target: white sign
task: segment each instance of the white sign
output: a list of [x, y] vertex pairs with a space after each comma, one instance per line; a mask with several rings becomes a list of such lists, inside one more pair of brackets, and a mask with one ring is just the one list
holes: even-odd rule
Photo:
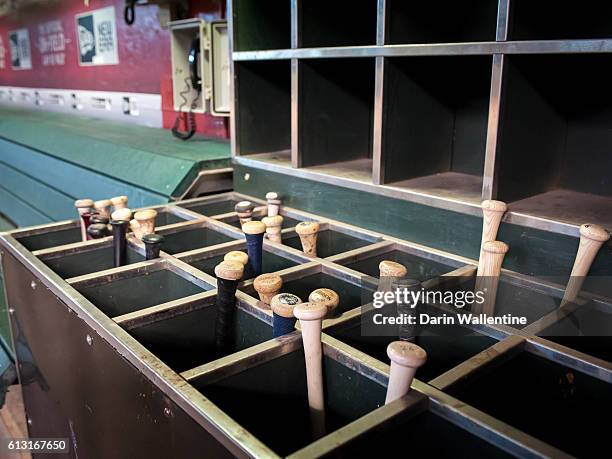
[[29, 34], [27, 29], [20, 29], [9, 32], [10, 51], [12, 66], [13, 70], [32, 69], [32, 63], [30, 45]]
[[63, 23], [59, 20], [53, 20], [38, 25], [38, 46], [41, 56], [43, 66], [63, 66], [65, 63], [65, 57], [66, 43], [69, 43], [64, 34]]
[[115, 12], [115, 8], [112, 6], [77, 15], [76, 16], [76, 23], [77, 37], [79, 52], [79, 62], [81, 66], [118, 64], [118, 51], [116, 27]]

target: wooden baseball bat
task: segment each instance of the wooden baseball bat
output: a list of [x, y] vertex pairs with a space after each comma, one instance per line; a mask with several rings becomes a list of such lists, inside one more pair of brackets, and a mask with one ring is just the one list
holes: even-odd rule
[[142, 237], [147, 234], [153, 234], [155, 231], [155, 220], [158, 212], [153, 209], [147, 209], [145, 210], [139, 211], [134, 214], [134, 218], [130, 222], [130, 226], [134, 234], [137, 239], [142, 240]]
[[253, 209], [253, 204], [249, 201], [241, 201], [236, 204], [234, 209], [237, 214], [239, 218], [240, 224], [242, 226], [247, 222], [252, 221]]
[[86, 222], [84, 222], [82, 216], [87, 213], [89, 213], [93, 209], [94, 201], [90, 199], [81, 199], [75, 201], [75, 206], [77, 210], [79, 217], [79, 221], [81, 228], [81, 237], [82, 241], [86, 241], [88, 239]]
[[248, 256], [248, 271], [249, 277], [256, 277], [262, 273], [262, 253], [263, 237], [266, 230], [265, 224], [260, 221], [247, 221], [242, 227], [246, 239]]
[[283, 221], [283, 217], [279, 215], [274, 216], [263, 217], [262, 221], [266, 226], [266, 233], [267, 237], [271, 242], [282, 243], [282, 238], [281, 234]]
[[240, 263], [231, 261], [223, 261], [215, 267], [215, 274], [217, 278], [217, 290], [216, 303], [217, 315], [215, 323], [215, 346], [219, 355], [223, 355], [230, 351], [233, 345], [233, 324], [235, 313], [235, 305], [236, 301], [235, 294], [239, 280], [242, 278], [244, 266]]
[[111, 215], [111, 219], [114, 220], [124, 220], [128, 221], [128, 222], [132, 220], [132, 210], [126, 207], [125, 208], [114, 210]]
[[299, 236], [302, 244], [303, 252], [307, 255], [311, 257], [317, 257], [317, 239], [320, 226], [318, 222], [301, 222], [296, 225], [295, 231]]
[[151, 260], [159, 258], [160, 251], [164, 240], [164, 237], [161, 235], [152, 233], [154, 234], [147, 234], [143, 236], [142, 241], [145, 245], [146, 260]]
[[304, 349], [307, 378], [308, 396], [311, 420], [312, 430], [314, 438], [319, 438], [325, 435], [324, 387], [322, 365], [322, 356], [323, 358], [321, 339], [322, 321], [328, 311], [326, 305], [319, 303], [303, 303], [298, 305], [294, 309], [294, 314], [296, 318], [300, 320], [302, 337]]
[[258, 294], [262, 303], [269, 307], [272, 299], [275, 296], [279, 294], [282, 284], [282, 278], [276, 274], [269, 273], [267, 274], [262, 274], [254, 279], [254, 287]]
[[403, 265], [399, 263], [389, 260], [384, 260], [379, 263], [379, 282], [378, 291], [390, 291], [392, 282], [399, 279], [404, 278], [407, 274], [407, 268]]
[[295, 328], [295, 324], [296, 320], [293, 312], [296, 305], [301, 304], [302, 300], [298, 296], [288, 293], [280, 293], [271, 298], [270, 305], [273, 312], [273, 337], [276, 338], [284, 335], [293, 332]]
[[126, 208], [127, 206], [128, 201], [128, 197], [124, 195], [120, 196], [119, 196], [111, 198], [110, 200], [115, 211], [121, 209]]
[[501, 201], [493, 200], [486, 200], [481, 203], [481, 205], [483, 212], [483, 226], [481, 240], [481, 244], [479, 260], [481, 259], [483, 255], [482, 250], [483, 244], [488, 241], [496, 241], [499, 227], [504, 214], [507, 210], [507, 204]]
[[584, 280], [587, 275], [596, 256], [602, 245], [610, 239], [610, 235], [608, 231], [599, 225], [591, 224], [583, 224], [580, 228], [580, 241], [574, 264], [567, 284], [563, 299], [561, 303], [561, 307], [568, 303], [575, 301], [582, 287]]
[[239, 251], [231, 251], [227, 253], [226, 253], [224, 257], [224, 261], [233, 261], [241, 263], [244, 266], [246, 266], [248, 262], [248, 256], [246, 253]]
[[98, 213], [100, 216], [111, 219], [111, 208], [112, 204], [111, 200], [107, 199], [104, 200], [94, 201], [94, 208]]
[[266, 194], [266, 198], [268, 205], [268, 217], [273, 217], [278, 215], [279, 213], [281, 201], [280, 201], [278, 193], [274, 192], [269, 192]]
[[[493, 317], [495, 310], [495, 305], [500, 275], [504, 257], [509, 249], [508, 245], [500, 241], [487, 241], [483, 244], [482, 251], [482, 256], [478, 268], [475, 289], [476, 292], [480, 291], [484, 292], [484, 302], [479, 306], [475, 303], [475, 309], [481, 309], [483, 313]], [[471, 312], [479, 312], [476, 310]]]
[[311, 292], [308, 298], [308, 303], [313, 303], [322, 304], [326, 306], [328, 311], [327, 318], [333, 316], [338, 305], [340, 299], [338, 294], [334, 290], [327, 288], [319, 288]]
[[413, 343], [406, 341], [396, 341], [389, 344], [387, 348], [387, 352], [388, 356], [391, 361], [390, 374], [385, 403], [388, 404], [402, 397], [408, 393], [412, 382], [418, 368], [425, 364], [427, 358], [427, 354], [425, 350]]
[[[100, 239], [108, 236], [108, 228], [106, 224], [98, 223], [91, 223], [87, 229], [88, 234], [91, 239]], [[91, 218], [90, 221], [91, 222]]]

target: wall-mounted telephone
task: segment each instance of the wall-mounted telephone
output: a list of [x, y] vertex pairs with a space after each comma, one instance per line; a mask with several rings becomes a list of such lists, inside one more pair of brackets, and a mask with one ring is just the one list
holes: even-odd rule
[[[200, 66], [200, 39], [199, 34], [192, 39], [187, 58], [189, 73], [189, 77], [185, 78], [185, 89], [179, 93], [182, 100], [177, 117], [172, 130], [174, 136], [182, 140], [188, 140], [196, 133], [196, 127], [195, 114], [193, 111], [197, 106], [198, 100], [201, 96], [202, 88], [202, 77], [199, 70]], [[186, 96], [193, 90], [197, 91], [193, 99], [185, 123], [186, 131], [182, 132], [179, 128], [182, 116], [182, 109], [188, 102]]]

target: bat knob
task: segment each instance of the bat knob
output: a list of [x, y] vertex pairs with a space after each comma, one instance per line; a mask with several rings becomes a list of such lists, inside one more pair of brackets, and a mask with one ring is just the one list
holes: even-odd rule
[[160, 249], [162, 244], [164, 240], [164, 236], [157, 234], [147, 234], [142, 237], [142, 241], [145, 245], [146, 255], [146, 259], [149, 260], [159, 258]]
[[488, 241], [483, 244], [483, 251], [493, 254], [504, 254], [508, 252], [509, 246], [505, 243], [501, 241]]
[[288, 318], [294, 318], [294, 309], [298, 304], [302, 304], [302, 300], [297, 296], [293, 294], [287, 293], [281, 293], [274, 296], [271, 300], [270, 305], [273, 312], [277, 315], [281, 317]]
[[250, 221], [245, 223], [242, 227], [243, 232], [246, 234], [252, 235], [256, 235], [265, 233], [266, 229], [266, 225], [260, 221]]
[[258, 293], [261, 300], [264, 304], [270, 304], [273, 297], [277, 295], [280, 290], [282, 286], [282, 279], [280, 275], [274, 274], [263, 274], [255, 278], [254, 283], [254, 288]]
[[389, 260], [382, 260], [379, 264], [380, 277], [394, 277], [399, 278], [407, 276], [407, 268], [403, 265], [399, 263]]
[[313, 235], [318, 233], [320, 227], [319, 223], [315, 222], [301, 222], [296, 225], [295, 230], [298, 235], [303, 236]]
[[115, 210], [118, 210], [127, 207], [128, 197], [124, 195], [120, 196], [119, 196], [111, 198], [110, 200]]
[[219, 278], [232, 281], [241, 279], [243, 275], [244, 265], [238, 262], [232, 261], [223, 261], [216, 266], [214, 270], [216, 276]]
[[244, 266], [248, 263], [248, 256], [246, 253], [239, 251], [229, 251], [224, 257], [224, 261], [231, 261], [238, 262]]
[[505, 213], [507, 210], [507, 204], [504, 202], [496, 200], [484, 200], [481, 204], [483, 211], [488, 212], [494, 212]]
[[267, 201], [274, 201], [279, 199], [279, 197], [278, 193], [274, 192], [269, 192], [267, 193], [266, 193], [265, 197]]
[[387, 346], [387, 355], [392, 362], [403, 367], [418, 368], [425, 364], [427, 358], [427, 354], [425, 350], [419, 346], [413, 343], [405, 341], [394, 341]]
[[132, 212], [129, 208], [125, 207], [124, 208], [118, 209], [114, 211], [111, 215], [111, 219], [114, 220], [125, 220], [130, 221], [132, 218]]
[[607, 242], [610, 238], [610, 233], [604, 228], [598, 225], [594, 224], [583, 224], [580, 228], [580, 235], [585, 238], [593, 240], [599, 242]]
[[293, 311], [294, 316], [301, 321], [319, 321], [323, 319], [327, 314], [328, 310], [326, 305], [321, 303], [314, 303], [308, 302], [306, 303], [302, 303], [296, 306]]
[[327, 288], [320, 288], [311, 292], [308, 298], [308, 302], [312, 304], [321, 304], [326, 306], [328, 313], [330, 316], [337, 307], [339, 303], [339, 296], [334, 290]]
[[98, 223], [93, 223], [92, 225], [91, 223], [87, 229], [87, 232], [92, 239], [99, 239], [108, 236], [108, 228], [106, 224]]
[[94, 201], [90, 199], [80, 199], [75, 201], [75, 207], [78, 209], [88, 209], [93, 208], [94, 204]]

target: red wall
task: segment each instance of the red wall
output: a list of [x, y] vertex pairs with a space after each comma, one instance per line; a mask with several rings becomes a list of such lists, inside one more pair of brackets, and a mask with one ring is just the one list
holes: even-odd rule
[[[169, 33], [167, 29], [162, 29], [157, 18], [158, 7], [154, 5], [136, 7], [136, 22], [131, 26], [126, 25], [123, 18], [124, 0], [90, 0], [90, 7], [85, 7], [83, 0], [61, 0], [26, 8], [0, 18], [0, 32], [5, 50], [5, 68], [0, 69], [0, 85], [28, 87], [134, 92], [162, 94], [164, 128], [171, 128], [177, 115], [173, 110], [172, 95]], [[78, 60], [78, 46], [76, 36], [75, 15], [87, 11], [115, 5], [119, 61], [119, 65], [80, 66]], [[65, 39], [64, 64], [43, 66], [43, 57], [38, 45], [39, 25], [52, 20], [61, 20]], [[26, 27], [29, 31], [32, 59], [32, 70], [11, 70], [8, 31]], [[215, 19], [224, 17], [225, 9], [223, 0], [192, 0], [188, 17], [201, 17], [205, 19]], [[217, 138], [227, 138], [229, 134], [227, 119], [198, 114], [197, 119], [198, 131]]]

